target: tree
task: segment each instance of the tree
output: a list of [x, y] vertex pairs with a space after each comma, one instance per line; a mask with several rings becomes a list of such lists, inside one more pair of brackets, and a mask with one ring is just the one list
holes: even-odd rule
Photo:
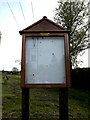
[[15, 63], [19, 63], [17, 64], [21, 65], [21, 60], [15, 60]]
[[73, 1], [69, 0], [64, 0], [66, 1], [60, 0], [58, 2], [58, 6], [55, 10], [55, 15], [54, 19], [56, 23], [61, 25], [61, 26], [65, 27], [71, 31], [70, 34], [69, 38], [70, 46], [70, 57], [72, 66], [77, 67], [79, 61], [77, 61], [77, 59], [78, 55], [82, 53], [83, 50], [87, 49], [88, 45], [88, 27], [89, 29], [88, 24], [88, 7], [87, 5], [89, 4], [85, 4], [85, 0], [82, 1], [78, 0]]
[[12, 73], [16, 74], [18, 72], [18, 68], [14, 67], [12, 69]]

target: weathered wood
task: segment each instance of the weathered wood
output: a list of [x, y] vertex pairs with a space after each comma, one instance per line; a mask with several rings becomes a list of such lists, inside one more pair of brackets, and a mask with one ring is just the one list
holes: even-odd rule
[[29, 120], [29, 88], [22, 88], [22, 120]]
[[[52, 21], [48, 19], [43, 17], [43, 19], [41, 19], [32, 25], [28, 27], [21, 31], [19, 31], [20, 35], [22, 35], [22, 55], [21, 70], [21, 88], [32, 88], [30, 87], [34, 88], [37, 87], [35, 88], [39, 87], [40, 88], [45, 87], [49, 88], [53, 87], [57, 88], [55, 87], [70, 87], [70, 70], [69, 55], [69, 45], [68, 36], [70, 32], [70, 31], [65, 28], [62, 28], [64, 27], [58, 25]], [[26, 42], [26, 37], [43, 37], [41, 36], [46, 37], [64, 37], [65, 49], [65, 57], [66, 73], [66, 82], [65, 84], [59, 83], [61, 84], [51, 84], [53, 83], [47, 84], [49, 83], [45, 84], [25, 84], [25, 69], [26, 49], [25, 50], [26, 44], [25, 46]]]
[[[65, 39], [64, 38], [65, 46], [65, 58], [66, 72], [66, 83], [64, 84], [54, 84], [48, 83], [50, 84], [46, 83], [48, 84], [25, 84], [25, 60], [26, 56], [25, 49], [26, 51], [25, 46], [26, 37], [30, 37], [31, 36], [36, 37], [40, 37], [41, 36], [40, 33], [36, 32], [35, 34], [34, 32], [30, 33], [23, 34], [22, 43], [22, 60], [21, 64], [22, 62], [21, 67], [21, 88], [38, 88], [36, 87], [40, 88], [44, 87], [48, 88], [59, 87], [61, 88], [62, 87], [66, 88], [64, 87], [70, 87], [70, 70], [69, 55], [69, 45], [68, 41], [69, 43], [68, 38], [68, 34], [66, 33], [58, 33], [53, 31], [53, 33], [52, 31], [49, 35], [49, 37], [64, 37]], [[43, 32], [44, 34], [44, 31]]]
[[60, 89], [59, 94], [60, 92], [59, 99], [59, 120], [68, 120], [68, 88], [60, 88], [59, 91]]
[[22, 54], [21, 67], [21, 88], [26, 88], [24, 87], [25, 83], [25, 35], [23, 35], [22, 40]]

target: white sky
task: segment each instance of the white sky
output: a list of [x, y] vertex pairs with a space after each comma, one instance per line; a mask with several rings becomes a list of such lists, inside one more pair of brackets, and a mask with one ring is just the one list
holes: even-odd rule
[[[13, 67], [17, 67], [20, 71], [20, 65], [17, 64], [19, 63], [15, 63], [15, 60], [20, 60], [21, 58], [21, 53], [22, 41], [22, 37], [23, 36], [19, 35], [19, 31], [23, 29], [32, 24], [40, 19], [44, 16], [46, 16], [50, 19], [53, 20], [54, 14], [54, 9], [56, 8], [57, 4], [57, 0], [32, 0], [34, 15], [34, 21], [33, 19], [31, 3], [31, 0], [9, 0], [8, 1], [13, 12], [19, 25], [19, 28], [15, 21], [13, 16], [8, 5], [6, 1], [8, 0], [1, 0], [0, 1], [0, 30], [2, 34], [2, 36], [0, 48], [0, 70], [12, 70]], [[83, 55], [85, 56], [78, 58], [84, 60], [82, 67], [88, 67], [88, 51], [85, 52], [87, 53]], [[20, 1], [23, 9], [27, 25], [25, 25], [25, 23], [21, 10], [19, 3], [19, 1]]]

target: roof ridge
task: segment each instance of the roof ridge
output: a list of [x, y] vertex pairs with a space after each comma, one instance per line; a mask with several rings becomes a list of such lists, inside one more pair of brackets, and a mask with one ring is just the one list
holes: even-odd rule
[[[69, 30], [65, 28], [60, 25], [56, 24], [56, 23], [49, 19], [45, 16], [44, 17], [31, 25], [21, 31], [18, 32], [21, 34], [24, 32], [28, 31], [35, 26], [46, 20], [47, 21], [53, 25], [53, 26], [51, 26], [51, 30], [49, 31], [53, 31], [52, 27], [53, 29], [54, 28], [55, 29], [54, 25], [55, 26], [58, 27], [56, 29], [55, 32], [56, 30], [59, 31], [59, 29], [59, 28], [64, 31], [65, 29], [65, 31], [69, 31]], [[37, 28], [35, 31], [39, 31]], [[33, 30], [32, 29], [32, 31], [33, 31]], [[57, 29], [58, 29], [58, 30], [57, 30]]]

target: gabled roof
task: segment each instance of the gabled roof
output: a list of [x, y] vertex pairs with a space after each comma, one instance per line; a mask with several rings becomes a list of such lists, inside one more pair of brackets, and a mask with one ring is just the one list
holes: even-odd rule
[[27, 33], [38, 32], [64, 32], [64, 33], [68, 32], [69, 34], [70, 31], [63, 27], [59, 25], [48, 19], [47, 18], [45, 15], [43, 18], [33, 24], [26, 28], [21, 31], [18, 32], [22, 35], [23, 33]]

